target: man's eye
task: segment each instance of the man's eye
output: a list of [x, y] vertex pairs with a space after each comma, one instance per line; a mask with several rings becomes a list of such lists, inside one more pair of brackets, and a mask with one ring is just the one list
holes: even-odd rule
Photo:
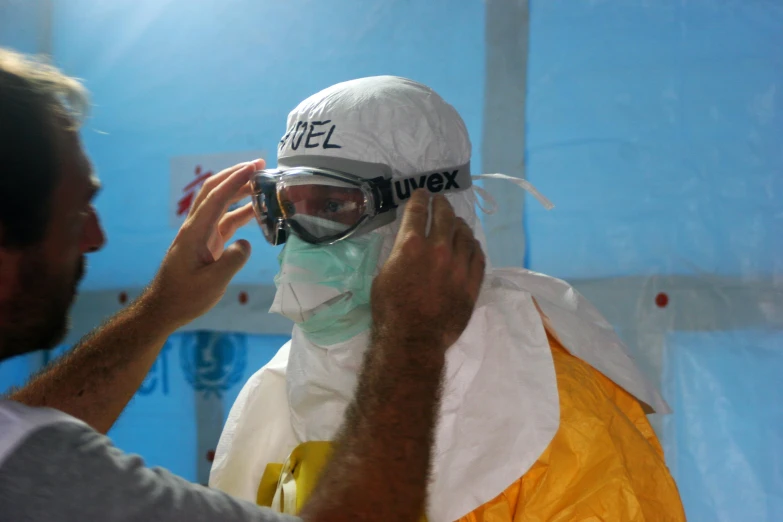
[[294, 204], [290, 201], [285, 200], [281, 202], [281, 204], [282, 210], [284, 215], [290, 217], [296, 214], [296, 208]]
[[80, 218], [84, 218], [85, 219], [96, 213], [96, 210], [93, 204], [90, 204], [84, 209], [79, 213]]
[[340, 211], [342, 207], [341, 203], [337, 201], [333, 200], [331, 200], [326, 202], [325, 206], [325, 210], [328, 212], [336, 213]]

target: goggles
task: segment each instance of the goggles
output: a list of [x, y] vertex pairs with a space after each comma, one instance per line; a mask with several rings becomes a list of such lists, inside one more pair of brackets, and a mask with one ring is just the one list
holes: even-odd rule
[[273, 245], [285, 244], [288, 233], [292, 232], [310, 244], [331, 244], [357, 234], [363, 234], [396, 220], [396, 208], [411, 196], [417, 188], [426, 188], [432, 193], [461, 191], [472, 187], [469, 165], [429, 172], [401, 179], [392, 179], [390, 170], [384, 165], [375, 165], [371, 168], [377, 176], [360, 176], [339, 170], [304, 166], [259, 171], [251, 178], [252, 200], [256, 217], [266, 240]]

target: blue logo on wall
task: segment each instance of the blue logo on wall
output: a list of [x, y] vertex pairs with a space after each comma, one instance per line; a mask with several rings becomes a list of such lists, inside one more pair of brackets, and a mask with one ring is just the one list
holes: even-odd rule
[[147, 396], [159, 389], [162, 395], [168, 395], [169, 391], [169, 367], [168, 354], [171, 350], [172, 346], [171, 340], [167, 340], [162, 348], [158, 358], [156, 360], [145, 378], [138, 391], [138, 395]]
[[196, 391], [203, 392], [205, 399], [213, 394], [218, 398], [225, 392], [240, 382], [247, 364], [247, 349], [245, 336], [241, 334], [226, 334], [214, 332], [196, 332], [184, 337], [180, 350], [180, 358], [183, 371], [187, 380]]

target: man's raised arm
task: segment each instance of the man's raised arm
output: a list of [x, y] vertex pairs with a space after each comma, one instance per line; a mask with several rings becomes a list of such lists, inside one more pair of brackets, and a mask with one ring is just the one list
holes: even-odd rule
[[257, 169], [264, 168], [263, 159], [251, 163], [236, 165], [208, 179], [194, 202], [187, 218], [171, 246], [154, 281], [139, 299], [81, 340], [72, 351], [50, 365], [21, 389], [13, 391], [8, 398], [32, 407], [51, 407], [69, 414], [85, 422], [99, 432], [107, 433], [142, 383], [168, 337], [178, 329], [212, 308], [223, 295], [232, 277], [242, 268], [250, 254], [250, 244], [243, 240], [224, 248], [237, 229], [253, 218], [253, 208], [249, 205], [227, 213], [228, 206], [250, 194], [249, 178]]

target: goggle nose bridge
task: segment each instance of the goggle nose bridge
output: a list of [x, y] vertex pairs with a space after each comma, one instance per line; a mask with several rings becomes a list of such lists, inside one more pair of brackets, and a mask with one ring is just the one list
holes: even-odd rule
[[374, 198], [374, 211], [376, 215], [398, 208], [394, 200], [392, 179], [380, 176], [369, 180], [368, 179]]
[[[287, 231], [277, 197], [276, 190], [276, 184], [279, 179], [279, 175], [276, 176], [272, 173], [280, 171], [263, 171], [262, 179], [254, 178], [251, 184], [253, 190], [252, 199], [256, 220], [258, 221], [266, 240], [275, 247], [286, 242], [287, 236]], [[261, 208], [262, 202], [259, 198], [263, 198], [263, 204], [266, 208], [266, 211]]]

